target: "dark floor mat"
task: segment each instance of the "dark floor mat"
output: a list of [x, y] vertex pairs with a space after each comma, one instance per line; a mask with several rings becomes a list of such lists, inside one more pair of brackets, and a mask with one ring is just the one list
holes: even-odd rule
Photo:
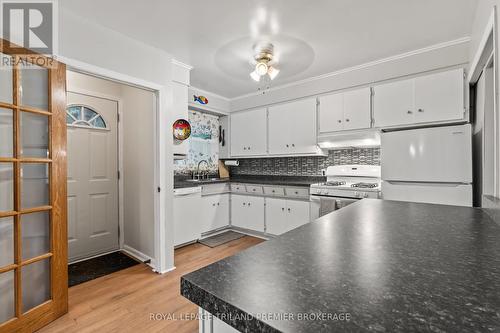
[[231, 231], [227, 231], [210, 237], [209, 237], [199, 240], [199, 243], [210, 247], [213, 248], [220, 245], [224, 244], [237, 239], [244, 237], [245, 235], [237, 232]]
[[70, 287], [104, 276], [141, 263], [126, 255], [121, 252], [116, 252], [108, 254], [68, 265], [68, 271], [69, 287]]

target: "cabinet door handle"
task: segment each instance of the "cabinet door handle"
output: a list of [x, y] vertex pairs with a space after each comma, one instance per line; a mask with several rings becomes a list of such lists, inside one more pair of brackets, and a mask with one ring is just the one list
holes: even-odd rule
[[342, 123], [342, 120], [338, 120], [338, 123]]
[[292, 147], [295, 147], [295, 144], [292, 144]]
[[424, 109], [418, 109], [418, 112], [424, 112]]
[[248, 207], [249, 206], [252, 204], [248, 203]]
[[248, 148], [244, 147], [243, 150], [246, 150]]
[[220, 206], [220, 203], [217, 203], [217, 206]]
[[408, 109], [407, 114], [413, 114], [413, 111], [409, 110]]
[[345, 119], [346, 122], [349, 122], [351, 120], [349, 119]]
[[289, 146], [287, 143], [286, 145], [287, 149]]
[[252, 149], [250, 148], [252, 147], [248, 147], [248, 150]]
[[295, 194], [298, 195], [298, 191], [295, 191]]
[[288, 212], [291, 212], [291, 210], [292, 209], [288, 208]]
[[282, 211], [286, 210], [284, 209], [286, 208], [282, 208]]
[[272, 193], [275, 193], [275, 190], [272, 190]]
[[247, 203], [243, 203], [243, 206], [247, 205], [245, 204]]
[[253, 191], [254, 192], [257, 190], [254, 188]]
[[215, 207], [215, 203], [213, 203], [214, 208]]

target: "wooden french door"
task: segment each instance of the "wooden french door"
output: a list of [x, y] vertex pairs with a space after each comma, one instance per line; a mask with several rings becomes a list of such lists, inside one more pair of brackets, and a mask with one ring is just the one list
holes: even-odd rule
[[65, 65], [27, 50], [15, 47], [6, 41], [0, 40], [0, 55], [3, 66], [0, 66], [0, 332], [32, 332], [67, 312], [68, 297], [67, 276], [67, 223], [66, 168], [66, 107]]

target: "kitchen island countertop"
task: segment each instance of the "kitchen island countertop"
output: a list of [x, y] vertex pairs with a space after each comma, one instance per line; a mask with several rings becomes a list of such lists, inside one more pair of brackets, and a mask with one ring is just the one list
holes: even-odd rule
[[426, 331], [449, 332], [500, 330], [500, 225], [494, 222], [482, 209], [365, 199], [266, 242], [182, 277], [180, 294], [240, 331], [259, 332], [403, 331], [408, 332]]

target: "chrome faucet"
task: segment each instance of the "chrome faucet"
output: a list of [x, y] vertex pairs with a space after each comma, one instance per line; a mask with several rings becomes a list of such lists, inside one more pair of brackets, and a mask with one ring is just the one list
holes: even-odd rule
[[193, 179], [200, 179], [201, 176], [201, 179], [208, 178], [208, 173], [200, 173], [200, 167], [203, 162], [205, 162], [208, 168], [209, 166], [209, 164], [207, 160], [202, 160], [198, 162], [196, 174], [195, 172], [193, 175]]

